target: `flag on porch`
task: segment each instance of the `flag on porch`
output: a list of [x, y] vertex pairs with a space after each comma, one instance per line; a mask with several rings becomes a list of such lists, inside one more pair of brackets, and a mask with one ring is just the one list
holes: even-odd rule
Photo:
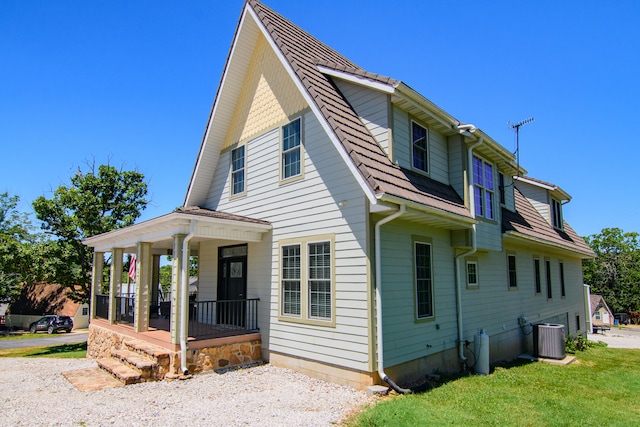
[[134, 255], [132, 255], [130, 260], [130, 264], [128, 276], [133, 280], [135, 281], [136, 279], [136, 256]]

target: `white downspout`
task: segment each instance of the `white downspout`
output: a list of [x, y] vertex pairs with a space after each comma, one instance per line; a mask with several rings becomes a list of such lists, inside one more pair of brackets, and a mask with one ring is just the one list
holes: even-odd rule
[[382, 380], [386, 382], [398, 393], [409, 394], [412, 390], [399, 388], [384, 372], [383, 345], [382, 320], [382, 294], [381, 290], [382, 282], [381, 253], [380, 229], [382, 225], [391, 221], [406, 213], [406, 205], [402, 203], [398, 211], [378, 221], [375, 225], [375, 270], [376, 292], [376, 330], [378, 374]]
[[587, 332], [591, 334], [593, 334], [592, 315], [592, 309], [590, 297], [590, 285], [584, 284], [583, 284], [585, 291], [586, 301], [588, 308], [588, 313], [586, 313], [586, 322], [584, 323], [588, 324]]
[[[471, 237], [472, 248], [468, 251], [455, 256], [456, 282], [456, 304], [457, 312], [458, 338], [459, 358], [464, 365], [467, 359], [464, 355], [464, 347], [465, 343], [464, 336], [461, 290], [461, 269], [459, 263], [460, 259], [473, 254], [477, 251], [476, 224], [472, 224]], [[476, 142], [468, 147], [468, 178], [467, 182], [471, 215], [475, 220], [475, 201], [473, 183], [473, 149], [483, 143], [482, 135]]]
[[182, 279], [181, 300], [180, 333], [181, 367], [181, 372], [185, 375], [189, 374], [187, 366], [187, 347], [188, 333], [189, 291], [189, 257], [190, 259], [189, 243], [195, 233], [195, 220], [191, 220], [189, 234], [184, 238], [182, 246], [182, 269], [181, 273]]

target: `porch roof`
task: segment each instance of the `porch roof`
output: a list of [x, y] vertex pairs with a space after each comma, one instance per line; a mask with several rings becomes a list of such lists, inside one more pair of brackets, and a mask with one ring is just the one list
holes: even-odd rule
[[109, 252], [114, 248], [122, 248], [126, 252], [136, 252], [137, 243], [143, 242], [152, 243], [154, 250], [168, 250], [173, 248], [173, 235], [185, 235], [193, 233], [191, 244], [210, 239], [220, 239], [247, 242], [258, 242], [262, 240], [262, 235], [271, 230], [272, 226], [269, 222], [233, 214], [196, 207], [182, 207], [170, 213], [127, 227], [90, 237], [84, 240], [83, 243], [98, 252]]

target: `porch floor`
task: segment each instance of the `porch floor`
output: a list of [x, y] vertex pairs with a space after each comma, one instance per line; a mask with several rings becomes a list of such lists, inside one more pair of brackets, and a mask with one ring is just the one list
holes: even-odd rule
[[[248, 331], [240, 326], [219, 324], [216, 325], [200, 323], [191, 319], [189, 326], [188, 346], [192, 349], [202, 348], [213, 345], [218, 345], [238, 341], [247, 341], [253, 339], [260, 339], [260, 333], [255, 331]], [[162, 347], [174, 351], [179, 351], [179, 344], [171, 344], [170, 319], [158, 318], [151, 318], [149, 324], [148, 331], [135, 333], [132, 323], [123, 323], [109, 324], [107, 320], [103, 319], [92, 319], [91, 322], [98, 326], [118, 332]], [[190, 334], [195, 330], [199, 331], [197, 336]]]

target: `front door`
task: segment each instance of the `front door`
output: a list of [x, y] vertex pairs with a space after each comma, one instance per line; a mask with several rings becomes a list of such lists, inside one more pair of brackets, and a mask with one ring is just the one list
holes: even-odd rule
[[217, 311], [217, 324], [232, 325], [244, 327], [246, 322], [246, 304], [247, 280], [246, 276], [247, 270], [247, 245], [232, 246], [219, 248]]

